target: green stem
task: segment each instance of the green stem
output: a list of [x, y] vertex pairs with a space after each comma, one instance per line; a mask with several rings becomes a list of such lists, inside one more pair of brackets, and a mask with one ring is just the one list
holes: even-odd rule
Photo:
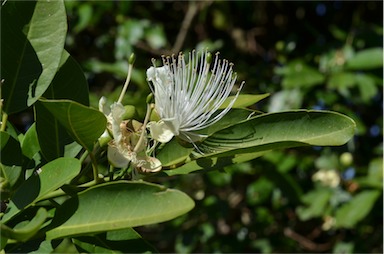
[[131, 64], [129, 64], [128, 72], [127, 77], [125, 82], [121, 93], [118, 100], [118, 103], [121, 103], [125, 94], [130, 81], [132, 71], [133, 67], [133, 65]]
[[98, 175], [98, 170], [96, 158], [92, 152], [89, 153], [91, 160], [93, 172], [93, 177], [95, 182], [98, 183], [100, 182], [100, 179]]
[[141, 145], [142, 141], [143, 143], [144, 136], [146, 132], [146, 126], [148, 122], [152, 111], [154, 107], [154, 104], [147, 104], [147, 110], [145, 118], [143, 125], [141, 134], [139, 139], [133, 151], [134, 152], [136, 153]]
[[5, 131], [8, 117], [8, 114], [4, 112], [3, 112], [1, 125], [1, 129], [0, 129], [1, 131]]

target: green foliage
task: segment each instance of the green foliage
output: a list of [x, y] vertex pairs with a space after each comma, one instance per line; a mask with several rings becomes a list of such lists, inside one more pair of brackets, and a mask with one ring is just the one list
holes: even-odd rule
[[[372, 10], [370, 3], [347, 4], [355, 13], [348, 28], [334, 19], [321, 23], [327, 26], [316, 27], [309, 16], [315, 9], [320, 20], [324, 8], [330, 13], [332, 3], [294, 3], [288, 8], [285, 2], [154, 2], [151, 6], [138, 2], [122, 1], [118, 2], [41, 1], [4, 1], [1, 7], [1, 76], [1, 132], [0, 177], [2, 204], [1, 219], [1, 250], [8, 253], [55, 253], [228, 252], [381, 252], [382, 231], [378, 228], [382, 214], [383, 163], [382, 156], [382, 66], [382, 24], [374, 19], [366, 23], [358, 10], [366, 8]], [[147, 85], [145, 71], [152, 63], [150, 58], [204, 48], [208, 46], [234, 62], [238, 79], [246, 81], [243, 90], [229, 112], [215, 124], [199, 131], [206, 138], [192, 144], [175, 137], [167, 144], [156, 144], [141, 123], [145, 117], [146, 98], [150, 90]], [[108, 106], [117, 100], [123, 81], [132, 65], [127, 60], [132, 52], [136, 53], [135, 67], [131, 73], [131, 83], [122, 101], [124, 110], [122, 118], [124, 148], [145, 163], [132, 162], [125, 168], [113, 168], [109, 156], [117, 146], [114, 125], [116, 119]], [[143, 151], [136, 143], [143, 130], [148, 149]], [[157, 173], [146, 171], [156, 160], [161, 162], [162, 170]], [[34, 115], [29, 123], [18, 124], [23, 115]], [[102, 95], [106, 96], [106, 105], [96, 105]], [[220, 107], [224, 110], [234, 97], [230, 96]], [[292, 26], [292, 17], [304, 26]], [[159, 120], [154, 111], [150, 120]], [[290, 8], [295, 9], [294, 14], [286, 12]], [[267, 19], [274, 17], [272, 27]]]

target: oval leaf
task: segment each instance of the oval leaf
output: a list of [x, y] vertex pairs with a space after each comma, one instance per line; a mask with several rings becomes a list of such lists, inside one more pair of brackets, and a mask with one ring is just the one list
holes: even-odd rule
[[291, 111], [259, 115], [252, 119], [244, 121], [236, 125], [227, 128], [215, 133], [206, 139], [203, 143], [199, 145], [199, 149], [204, 152], [204, 156], [210, 156], [225, 152], [232, 151], [230, 154], [237, 153], [262, 151], [274, 149], [278, 149], [303, 145], [326, 146], [336, 146], [345, 144], [353, 135], [356, 127], [354, 121], [348, 117], [338, 113], [326, 111], [316, 111], [298, 110], [296, 111]]
[[77, 235], [109, 231], [162, 222], [170, 220], [191, 210], [194, 206], [193, 200], [184, 193], [177, 190], [168, 189], [162, 186], [143, 182], [112, 182], [93, 187], [68, 200], [57, 210], [51, 226], [55, 227], [46, 233], [48, 239], [52, 239], [72, 235]]
[[73, 139], [77, 141], [81, 145], [88, 150], [91, 151], [95, 142], [100, 136], [104, 131], [106, 127], [106, 119], [103, 113], [102, 113], [97, 110], [87, 107], [75, 102], [67, 100], [40, 100], [40, 103], [53, 114], [60, 124], [64, 126], [71, 135]]

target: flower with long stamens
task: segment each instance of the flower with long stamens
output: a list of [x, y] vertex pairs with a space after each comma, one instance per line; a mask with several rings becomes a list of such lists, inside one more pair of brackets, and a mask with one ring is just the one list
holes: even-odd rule
[[230, 110], [238, 95], [243, 84], [239, 88], [234, 99], [230, 102], [226, 108], [219, 112], [218, 110], [230, 94], [236, 81], [237, 75], [233, 71], [232, 64], [225, 60], [221, 60], [216, 53], [212, 66], [212, 55], [206, 51], [200, 52], [193, 51], [189, 55], [187, 64], [184, 56], [181, 52], [177, 57], [162, 57], [163, 67], [156, 67], [155, 64], [147, 70], [147, 78], [155, 98], [155, 109], [160, 118], [160, 122], [150, 122], [149, 127], [152, 137], [159, 142], [165, 143], [171, 140], [173, 136], [177, 136], [186, 141], [193, 143], [202, 139], [205, 136], [195, 132], [201, 130], [217, 122]]

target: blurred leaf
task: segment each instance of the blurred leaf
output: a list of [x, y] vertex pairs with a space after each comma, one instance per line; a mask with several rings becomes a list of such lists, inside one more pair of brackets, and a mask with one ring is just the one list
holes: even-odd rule
[[45, 221], [48, 215], [47, 211], [43, 208], [39, 208], [39, 209], [36, 214], [31, 221], [27, 222], [22, 224], [24, 225], [20, 227], [16, 226], [13, 230], [0, 222], [1, 227], [1, 231], [2, 235], [10, 239], [14, 239], [18, 241], [26, 241], [35, 235]]
[[159, 25], [155, 25], [148, 28], [148, 29], [145, 33], [145, 38], [147, 42], [152, 49], [159, 49], [165, 47], [167, 42], [163, 27]]
[[79, 160], [72, 158], [59, 158], [50, 162], [42, 167], [40, 172], [35, 173], [30, 177], [17, 189], [10, 202], [5, 214], [2, 218], [2, 221], [5, 222], [12, 218], [22, 210], [44, 198], [44, 196], [60, 187], [71, 180], [73, 178], [80, 172], [81, 164]]
[[361, 97], [364, 102], [369, 103], [372, 99], [373, 97], [379, 93], [379, 91], [376, 86], [374, 78], [365, 74], [360, 73], [355, 75], [355, 77], [357, 85], [358, 85]]
[[1, 39], [1, 62], [6, 64], [1, 64], [1, 78], [5, 80], [1, 88], [2, 96], [4, 100], [3, 110], [9, 114], [21, 111], [30, 106], [27, 102], [29, 96], [36, 85], [37, 80], [42, 72], [42, 66], [34, 49], [26, 36], [21, 32], [24, 25], [23, 20], [26, 24], [31, 17], [34, 7], [36, 3], [32, 1], [28, 2], [16, 2], [7, 1], [1, 9]]
[[251, 205], [259, 204], [266, 201], [267, 199], [271, 194], [275, 186], [274, 185], [271, 181], [264, 177], [262, 177], [257, 180], [251, 184], [247, 186], [247, 203]]
[[381, 191], [375, 190], [368, 190], [362, 192], [358, 194], [350, 201], [346, 203], [337, 210], [335, 215], [336, 221], [336, 226], [339, 228], [353, 228], [355, 225], [357, 223], [363, 219], [368, 215], [375, 203], [382, 193]]
[[122, 229], [166, 221], [172, 219], [189, 211], [194, 207], [194, 201], [182, 192], [176, 190], [168, 189], [162, 186], [143, 182], [124, 182], [111, 182], [93, 187], [66, 201], [56, 212], [55, 216], [51, 225], [53, 228], [47, 232], [47, 239], [59, 238], [64, 236], [85, 234]]
[[[75, 101], [87, 106], [89, 105], [88, 86], [83, 72], [80, 67], [72, 57], [64, 50], [60, 62], [60, 68], [56, 74], [50, 86], [43, 95], [47, 99], [67, 99]], [[36, 125], [39, 141], [43, 155], [48, 160], [52, 160], [63, 156], [65, 151], [65, 147], [74, 141], [66, 130], [52, 114], [48, 109], [41, 105], [41, 103], [36, 103], [35, 111], [36, 117]]]
[[71, 135], [74, 140], [75, 140], [85, 148], [90, 151], [91, 151], [96, 141], [104, 131], [106, 127], [106, 119], [103, 113], [99, 112], [99, 111], [82, 105], [76, 102], [68, 100], [40, 100], [39, 104], [40, 103], [53, 114], [60, 124], [64, 126]]
[[263, 114], [224, 129], [211, 135], [198, 146], [205, 156], [222, 156], [240, 153], [247, 153], [305, 145], [326, 146], [332, 146], [343, 145], [354, 135], [355, 127], [354, 121], [348, 117], [334, 112], [324, 111], [315, 111], [297, 110], [277, 113]]
[[340, 242], [339, 242], [334, 246], [332, 254], [333, 253], [337, 254], [342, 253], [354, 253], [354, 243]]
[[383, 66], [383, 49], [381, 48], [370, 48], [357, 52], [354, 57], [353, 57], [346, 62], [346, 66], [348, 69], [357, 70], [363, 70], [379, 68]]
[[322, 83], [325, 79], [324, 75], [317, 70], [313, 68], [308, 66], [300, 61], [292, 61], [285, 66], [280, 68], [276, 69], [276, 74], [283, 75], [282, 85], [286, 89], [304, 87], [310, 87]]
[[319, 188], [319, 189], [312, 191], [308, 193], [302, 197], [302, 200], [305, 205], [307, 205], [306, 207], [302, 206], [298, 207], [296, 211], [298, 216], [299, 216], [300, 220], [306, 221], [312, 218], [321, 217], [325, 214], [327, 206], [332, 195], [332, 193], [331, 189], [325, 188]]
[[[260, 101], [269, 96], [269, 94], [259, 94], [255, 95], [251, 94], [240, 94], [234, 103], [232, 107], [233, 108], [245, 108], [253, 105]], [[220, 107], [220, 109], [225, 109], [234, 98], [236, 96], [229, 96]]]
[[382, 158], [378, 158], [371, 161], [370, 161], [368, 169], [368, 175], [365, 177], [361, 177], [354, 179], [360, 186], [365, 187], [372, 187], [380, 189], [384, 188], [383, 187], [383, 160]]
[[356, 84], [356, 77], [354, 73], [348, 72], [338, 72], [333, 74], [329, 77], [328, 84], [327, 84], [329, 88], [340, 89], [340, 90], [352, 87]]

